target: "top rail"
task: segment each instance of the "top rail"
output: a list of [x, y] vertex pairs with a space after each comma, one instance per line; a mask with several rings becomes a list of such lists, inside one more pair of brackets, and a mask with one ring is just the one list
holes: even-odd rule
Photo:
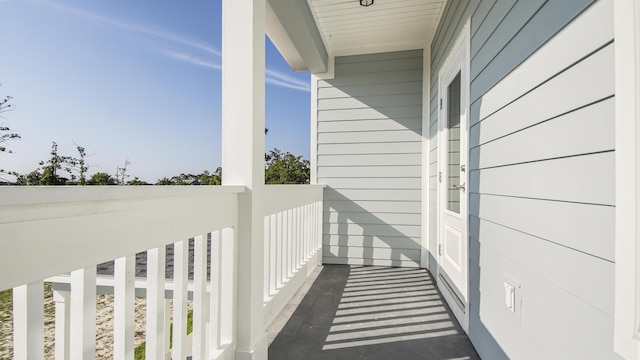
[[0, 290], [10, 288], [149, 249], [171, 243], [179, 239], [227, 227], [234, 227], [237, 223], [238, 195], [245, 191], [243, 186], [186, 186], [148, 187], [89, 186], [85, 187], [0, 187], [0, 274], [11, 274], [0, 278]]
[[305, 205], [318, 201], [322, 201], [323, 197], [323, 190], [326, 185], [310, 185], [266, 185], [263, 196], [262, 213], [266, 215], [273, 214]]

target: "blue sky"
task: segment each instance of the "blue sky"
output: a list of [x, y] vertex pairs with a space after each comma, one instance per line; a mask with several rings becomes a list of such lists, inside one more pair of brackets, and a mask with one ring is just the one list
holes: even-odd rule
[[[221, 139], [221, 0], [184, 2], [161, 0], [114, 1], [58, 0], [0, 0], [0, 31], [3, 35], [0, 63], [0, 97], [12, 96], [15, 110], [4, 115], [0, 122], [21, 135], [21, 139], [8, 144], [14, 154], [0, 154], [0, 168], [26, 173], [36, 169], [39, 161], [47, 159], [52, 141], [57, 141], [61, 155], [75, 155], [75, 143], [84, 146], [89, 154], [90, 172], [107, 172], [111, 174], [128, 159], [130, 174], [150, 182], [165, 176], [213, 170], [220, 165]], [[309, 73], [294, 73], [267, 38], [266, 53], [266, 122], [269, 132], [266, 141], [266, 149], [278, 148], [309, 158]]]

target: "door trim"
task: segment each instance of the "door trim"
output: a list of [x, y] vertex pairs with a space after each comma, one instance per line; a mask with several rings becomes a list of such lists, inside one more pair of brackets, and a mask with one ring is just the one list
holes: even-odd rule
[[640, 227], [637, 220], [640, 213], [640, 140], [640, 69], [640, 4], [633, 0], [616, 0], [614, 4], [615, 46], [615, 98], [616, 164], [615, 169], [616, 189], [615, 273], [614, 342], [614, 350], [627, 359], [640, 360]]
[[[469, 284], [469, 250], [468, 231], [469, 169], [467, 164], [467, 171], [463, 172], [465, 184], [467, 184], [467, 188], [463, 193], [466, 204], [460, 210], [463, 244], [465, 248], [463, 262], [465, 266], [463, 270], [466, 288], [461, 290], [462, 294], [454, 290], [440, 266], [443, 256], [439, 251], [443, 241], [444, 222], [443, 215], [449, 212], [446, 208], [443, 193], [447, 191], [446, 180], [437, 179], [437, 239], [438, 249], [434, 249], [435, 257], [438, 261], [437, 273], [438, 286], [448, 304], [464, 331], [468, 333], [469, 323], [469, 298], [468, 294]], [[470, 19], [465, 24], [458, 37], [438, 72], [438, 99], [442, 99], [448, 85], [459, 70], [461, 74], [461, 117], [466, 118], [464, 131], [466, 138], [465, 146], [460, 151], [465, 153], [468, 162], [469, 147], [468, 142], [469, 137], [470, 81]], [[438, 176], [443, 170], [446, 154], [443, 141], [444, 130], [447, 122], [443, 117], [444, 109], [438, 102], [438, 134], [437, 138]]]

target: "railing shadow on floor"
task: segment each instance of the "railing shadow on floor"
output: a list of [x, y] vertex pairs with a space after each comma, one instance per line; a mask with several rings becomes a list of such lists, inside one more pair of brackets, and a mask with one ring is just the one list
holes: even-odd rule
[[414, 358], [437, 359], [479, 359], [472, 345], [441, 296], [431, 275], [423, 269], [368, 267], [351, 267], [347, 265], [325, 265], [323, 270], [299, 307], [269, 348], [269, 359], [410, 359]]

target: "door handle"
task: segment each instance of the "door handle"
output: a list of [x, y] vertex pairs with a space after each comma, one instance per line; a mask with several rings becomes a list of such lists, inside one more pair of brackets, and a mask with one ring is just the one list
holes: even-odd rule
[[461, 190], [465, 191], [466, 186], [464, 182], [463, 184], [458, 185], [454, 185], [453, 188], [455, 190]]

